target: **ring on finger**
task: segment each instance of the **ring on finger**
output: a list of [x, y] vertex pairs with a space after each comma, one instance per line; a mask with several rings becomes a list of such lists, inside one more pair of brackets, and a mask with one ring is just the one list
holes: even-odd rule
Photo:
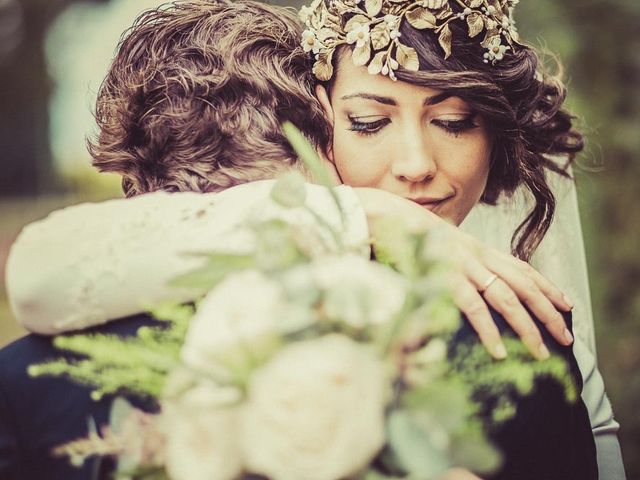
[[494, 274], [492, 274], [484, 283], [478, 290], [480, 293], [484, 293], [498, 278], [498, 275]]

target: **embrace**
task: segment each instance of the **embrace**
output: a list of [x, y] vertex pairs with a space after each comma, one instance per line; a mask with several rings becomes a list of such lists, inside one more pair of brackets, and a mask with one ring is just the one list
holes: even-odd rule
[[[415, 234], [430, 234], [435, 254], [451, 267], [448, 277], [452, 298], [465, 321], [456, 339], [481, 343], [497, 362], [508, 356], [501, 334], [513, 332], [538, 361], [555, 354], [564, 359], [582, 398], [570, 405], [550, 383], [544, 383], [518, 405], [516, 417], [490, 435], [505, 456], [502, 468], [491, 479], [624, 479], [615, 421], [591, 349], [574, 331], [571, 300], [548, 279], [527, 263], [552, 227], [557, 202], [551, 183], [572, 181], [568, 166], [583, 146], [583, 136], [572, 127], [572, 115], [563, 107], [565, 89], [560, 79], [547, 74], [535, 50], [519, 39], [512, 15], [518, 0], [318, 0], [298, 12], [249, 0], [180, 0], [142, 14], [124, 35], [97, 99], [98, 136], [88, 144], [97, 169], [121, 175], [125, 199], [67, 208], [25, 228], [11, 250], [7, 268], [7, 290], [14, 314], [32, 334], [0, 350], [0, 479], [78, 479], [111, 473], [110, 462], [76, 468], [49, 453], [58, 445], [87, 434], [87, 418], [107, 424], [112, 398], [92, 399], [89, 388], [60, 378], [28, 378], [27, 366], [66, 354], [54, 348], [50, 336], [85, 330], [131, 337], [140, 326], [154, 324], [143, 307], [166, 301], [194, 302], [193, 292], [168, 288], [166, 283], [198, 263], [183, 252], [241, 249], [246, 237], [239, 225], [260, 210], [292, 223], [309, 221], [305, 216], [280, 213], [268, 194], [276, 176], [299, 170], [306, 178], [307, 201], [328, 225], [343, 225], [340, 241], [368, 258], [376, 255], [376, 239], [388, 233], [382, 217], [398, 218]], [[528, 200], [512, 238], [512, 255], [501, 252], [457, 228], [478, 204], [495, 205], [516, 192], [526, 192]], [[343, 212], [336, 211], [326, 190], [299, 159], [281, 130], [284, 122], [294, 123], [313, 146], [336, 184]], [[455, 468], [443, 473], [442, 479], [475, 479], [475, 473]], [[480, 227], [489, 230], [506, 221], [494, 207], [493, 220]], [[157, 406], [131, 399], [138, 408], [153, 410]], [[559, 246], [569, 252], [574, 246], [560, 238]]]

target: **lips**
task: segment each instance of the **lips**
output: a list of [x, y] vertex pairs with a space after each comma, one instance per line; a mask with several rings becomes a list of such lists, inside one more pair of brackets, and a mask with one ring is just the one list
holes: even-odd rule
[[410, 198], [408, 199], [416, 203], [433, 212], [436, 209], [446, 201], [449, 197], [441, 197], [437, 198], [433, 197], [420, 197], [418, 198]]

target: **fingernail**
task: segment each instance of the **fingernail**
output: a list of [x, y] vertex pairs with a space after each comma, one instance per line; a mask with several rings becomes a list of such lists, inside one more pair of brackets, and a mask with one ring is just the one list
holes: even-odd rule
[[507, 358], [507, 351], [505, 346], [501, 341], [500, 343], [496, 344], [493, 349], [494, 355], [495, 358], [501, 360]]
[[541, 360], [545, 360], [549, 358], [550, 357], [550, 353], [546, 346], [543, 344], [541, 344], [538, 349], [539, 355], [539, 359]]
[[568, 344], [572, 344], [574, 340], [574, 338], [573, 336], [567, 328], [565, 328], [564, 331], [564, 336]]
[[565, 303], [571, 310], [573, 309], [575, 305], [573, 301], [565, 294], [563, 294], [563, 299]]

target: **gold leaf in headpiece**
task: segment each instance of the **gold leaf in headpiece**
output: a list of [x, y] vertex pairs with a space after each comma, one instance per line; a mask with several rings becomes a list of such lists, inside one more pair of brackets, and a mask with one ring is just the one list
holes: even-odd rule
[[374, 17], [378, 15], [381, 12], [383, 0], [365, 0], [365, 9], [367, 13], [370, 17]]
[[496, 39], [500, 40], [500, 36], [499, 32], [495, 31], [487, 31], [487, 32], [484, 39], [481, 43], [482, 48], [486, 48], [493, 43], [495, 43]]
[[352, 30], [355, 24], [359, 24], [364, 25], [369, 24], [370, 20], [366, 15], [360, 14], [356, 14], [347, 21], [344, 28], [345, 32], [348, 32]]
[[331, 50], [328, 52], [323, 52], [319, 53], [315, 62], [313, 66], [312, 72], [318, 79], [322, 81], [326, 81], [330, 80], [333, 75], [332, 57], [335, 50]]
[[422, 7], [418, 7], [412, 10], [411, 10], [406, 13], [406, 19], [414, 28], [422, 30], [423, 29], [435, 29], [437, 25], [436, 24], [436, 17], [427, 9]]
[[352, 56], [352, 60], [355, 66], [361, 66], [366, 65], [369, 60], [371, 56], [370, 41], [366, 41], [361, 47], [357, 47], [353, 49]]
[[481, 33], [484, 28], [484, 23], [483, 19], [481, 15], [477, 13], [473, 13], [468, 15], [466, 19], [467, 20], [469, 37], [472, 38], [476, 36]]
[[422, 4], [426, 7], [433, 10], [440, 9], [444, 7], [444, 5], [448, 3], [448, 0], [423, 0]]
[[483, 4], [483, 0], [466, 0], [465, 2], [469, 8], [478, 8], [482, 6]]
[[443, 20], [447, 19], [453, 15], [453, 11], [449, 3], [445, 5], [440, 9], [434, 12], [435, 17], [439, 20]]
[[419, 61], [418, 56], [416, 50], [399, 42], [398, 41], [396, 52], [396, 59], [399, 64], [404, 68], [411, 71], [419, 71]]
[[374, 50], [379, 50], [385, 48], [389, 44], [390, 40], [390, 34], [385, 22], [383, 22], [376, 25], [370, 34], [371, 43]]
[[371, 61], [368, 66], [368, 72], [373, 75], [380, 73], [382, 70], [383, 64], [383, 60], [387, 52], [383, 51], [376, 54]]
[[452, 34], [448, 24], [446, 24], [442, 29], [439, 36], [438, 40], [440, 45], [443, 49], [445, 53], [445, 60], [451, 55]]

